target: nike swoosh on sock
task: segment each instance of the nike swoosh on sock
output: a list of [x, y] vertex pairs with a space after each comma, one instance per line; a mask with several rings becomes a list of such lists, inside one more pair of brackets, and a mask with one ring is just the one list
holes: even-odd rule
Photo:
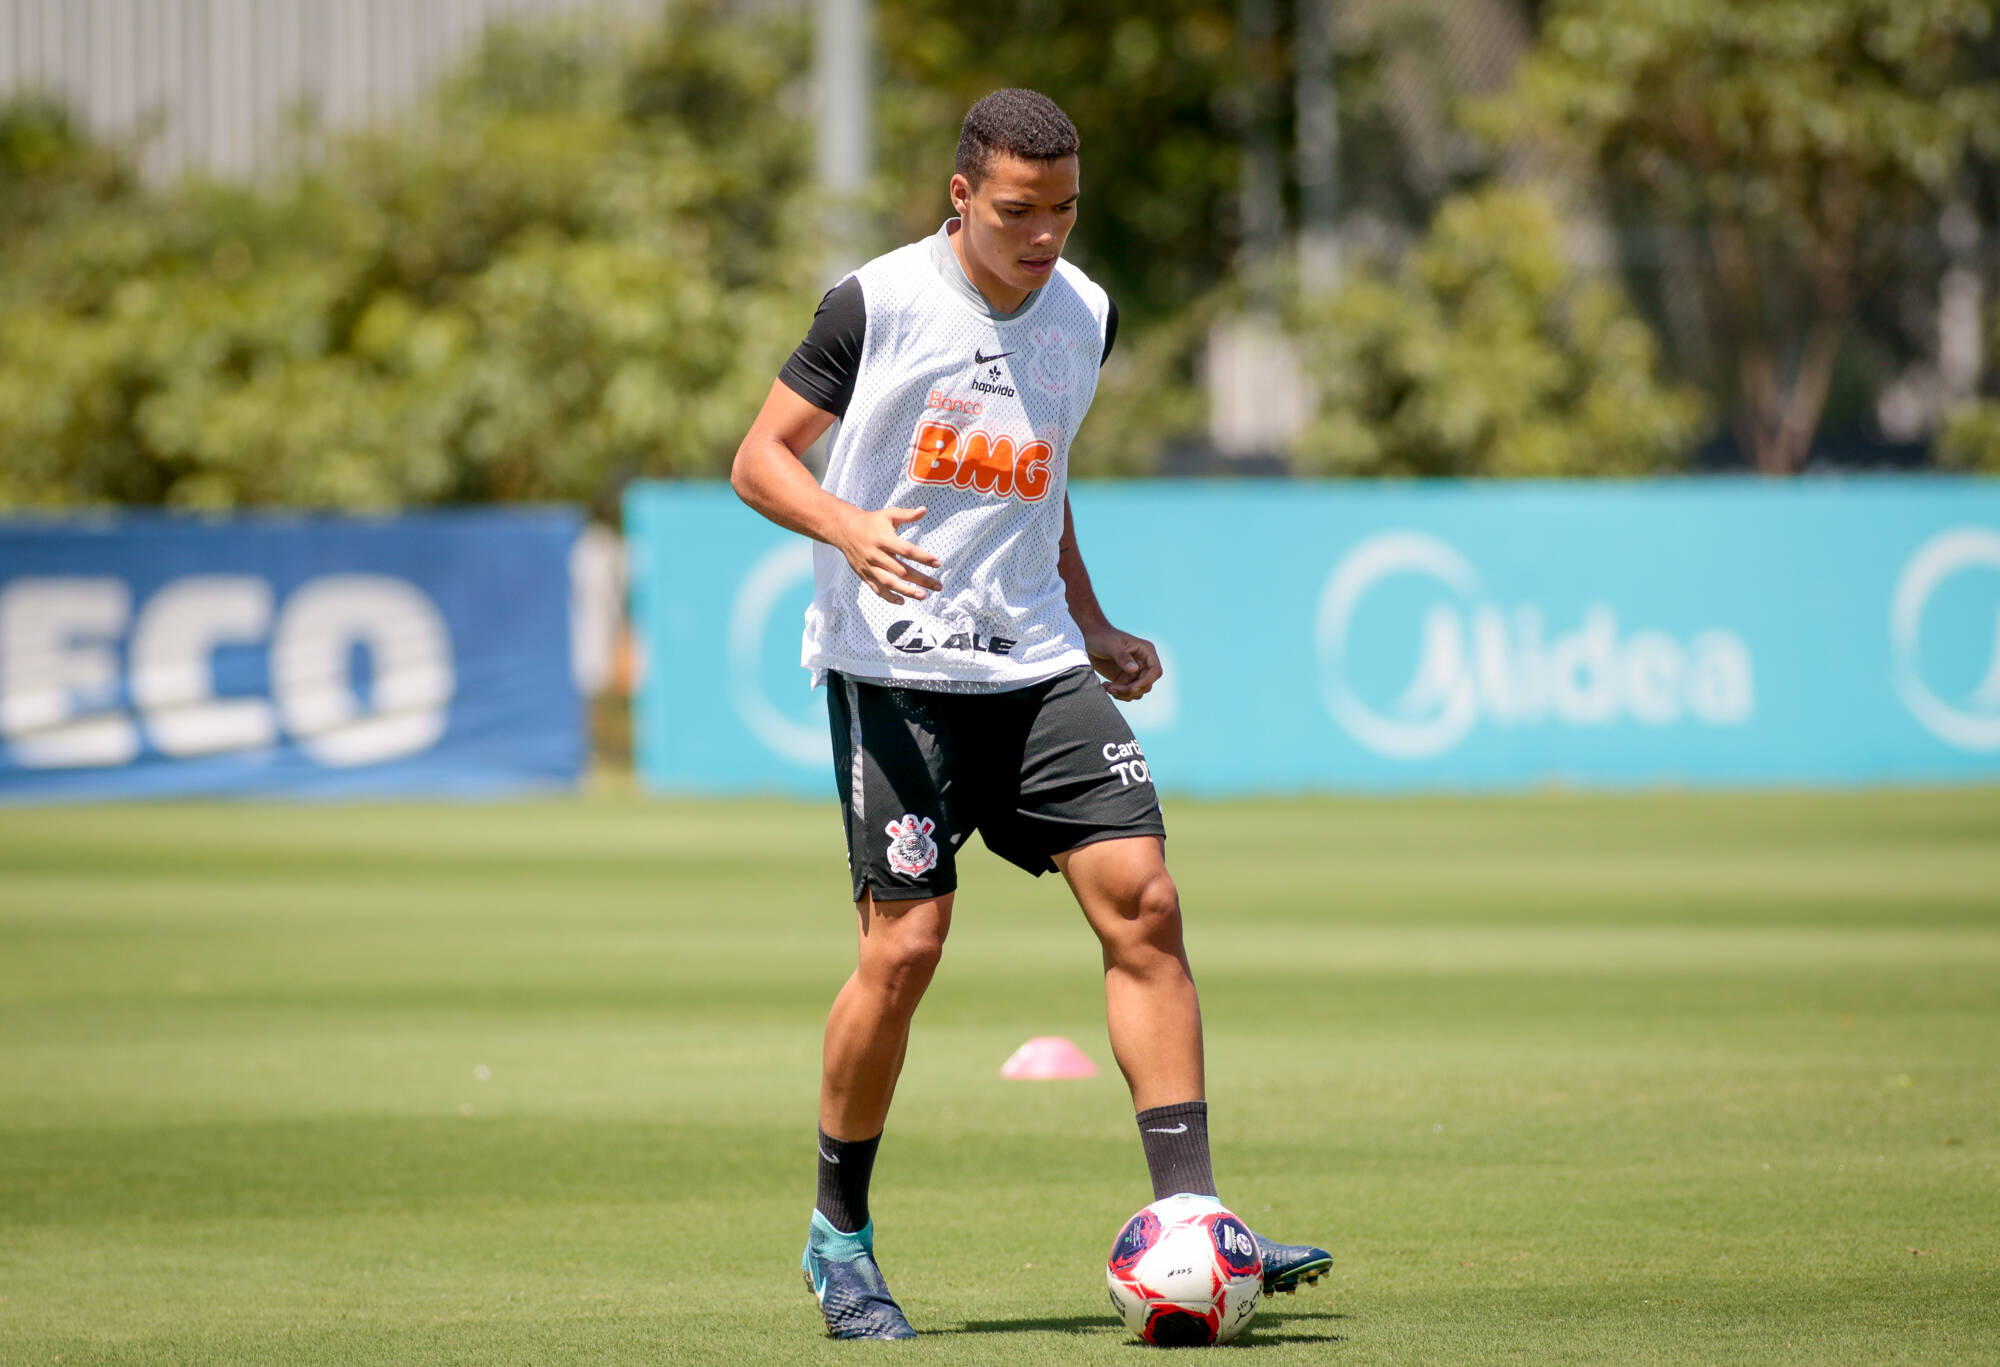
[[1188, 1128], [1187, 1124], [1184, 1122], [1172, 1128], [1160, 1128], [1148, 1127], [1146, 1132], [1150, 1133], [1173, 1134], [1185, 1133]]

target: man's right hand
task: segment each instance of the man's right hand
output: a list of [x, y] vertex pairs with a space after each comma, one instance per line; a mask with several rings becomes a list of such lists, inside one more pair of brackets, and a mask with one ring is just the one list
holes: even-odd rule
[[777, 379], [739, 448], [731, 469], [731, 485], [747, 505], [779, 525], [825, 542], [840, 551], [856, 574], [880, 597], [893, 604], [924, 598], [942, 585], [907, 562], [938, 568], [940, 559], [905, 540], [897, 528], [920, 520], [928, 509], [891, 507], [872, 511], [856, 508], [826, 492], [799, 457], [836, 419], [836, 414], [820, 409]]
[[940, 568], [939, 558], [903, 538], [898, 529], [921, 519], [928, 509], [891, 507], [875, 511], [856, 509], [843, 520], [834, 543], [863, 582], [888, 603], [901, 604], [907, 599], [920, 600], [943, 587], [939, 581], [912, 567], [908, 562]]

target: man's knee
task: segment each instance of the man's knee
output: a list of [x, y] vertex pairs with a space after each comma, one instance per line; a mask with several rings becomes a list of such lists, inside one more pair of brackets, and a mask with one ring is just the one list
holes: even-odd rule
[[912, 1000], [921, 996], [940, 962], [949, 923], [948, 909], [925, 903], [887, 915], [879, 904], [864, 912], [861, 963], [863, 973], [895, 998]]
[[1137, 919], [1148, 925], [1178, 925], [1181, 911], [1177, 887], [1171, 875], [1163, 868], [1155, 871], [1142, 881], [1137, 894]]
[[1108, 946], [1115, 953], [1145, 956], [1164, 954], [1178, 958], [1182, 950], [1182, 930], [1181, 911], [1177, 888], [1170, 874], [1162, 867], [1145, 876], [1122, 899], [1120, 925], [1115, 944]]
[[941, 960], [943, 949], [943, 935], [921, 933], [898, 938], [893, 944], [885, 946], [872, 957], [875, 968], [885, 983], [895, 989], [913, 989], [920, 991], [929, 982]]

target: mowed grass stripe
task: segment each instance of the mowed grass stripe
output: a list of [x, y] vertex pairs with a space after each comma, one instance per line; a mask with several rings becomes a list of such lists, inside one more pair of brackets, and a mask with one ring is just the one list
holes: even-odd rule
[[[0, 1363], [853, 1362], [854, 1349], [824, 1343], [794, 1270], [810, 1189], [819, 1020], [852, 959], [838, 822], [827, 806], [592, 799], [474, 806], [177, 805], [0, 812]], [[1987, 1363], [2000, 1327], [2000, 791], [1167, 803], [1209, 1031], [1215, 1143], [1226, 1196], [1259, 1228], [1336, 1248], [1334, 1285], [1268, 1306], [1248, 1339], [1260, 1362]], [[974, 851], [944, 969], [923, 1012], [880, 1165], [876, 1209], [885, 1264], [924, 1338], [898, 1355], [919, 1362], [1132, 1362], [1101, 1292], [1102, 1246], [1147, 1192], [1123, 1089], [1108, 1062], [1095, 951], [1057, 879], [1030, 880]], [[1030, 1033], [1070, 1033], [1106, 1070], [1081, 1084], [1003, 1084], [997, 1063]]]

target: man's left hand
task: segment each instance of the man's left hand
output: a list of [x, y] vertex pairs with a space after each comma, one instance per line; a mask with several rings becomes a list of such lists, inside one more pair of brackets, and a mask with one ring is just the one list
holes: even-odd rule
[[1162, 676], [1163, 670], [1156, 647], [1148, 640], [1106, 626], [1098, 630], [1085, 632], [1085, 646], [1092, 666], [1106, 681], [1103, 686], [1110, 695], [1122, 701], [1135, 701], [1144, 696]]

